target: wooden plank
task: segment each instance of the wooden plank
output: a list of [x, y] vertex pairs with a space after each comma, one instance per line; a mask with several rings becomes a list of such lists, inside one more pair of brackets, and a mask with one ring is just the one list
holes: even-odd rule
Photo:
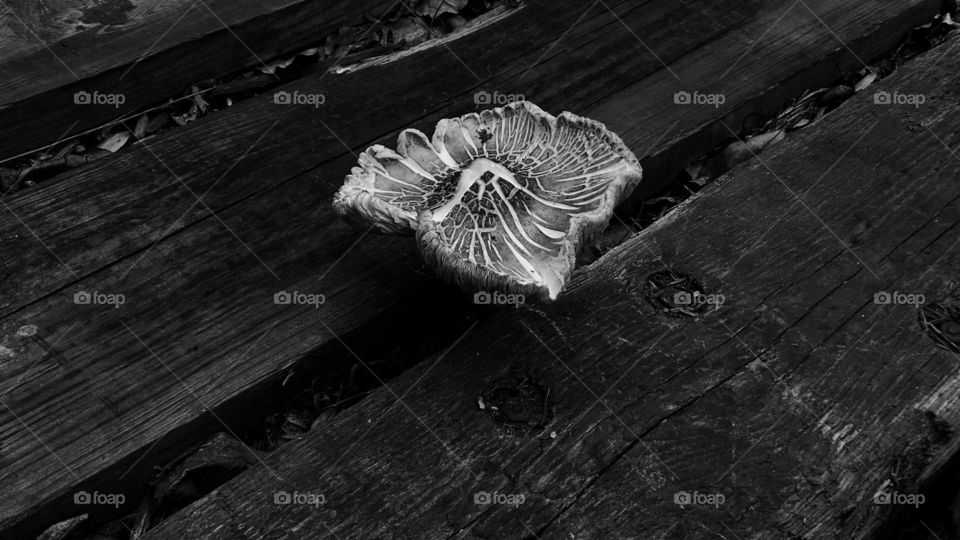
[[[346, 228], [330, 213], [329, 198], [354, 159], [340, 145], [360, 148], [374, 140], [394, 139], [396, 130], [411, 124], [428, 127], [439, 117], [463, 113], [478, 88], [514, 93], [526, 83], [530, 97], [554, 112], [566, 108], [589, 113], [605, 105], [602, 96], [626, 88], [615, 99], [662, 104], [680, 88], [661, 84], [662, 65], [651, 53], [622, 45], [633, 38], [620, 22], [657, 42], [657, 57], [681, 67], [680, 76], [687, 80], [717, 67], [716, 50], [742, 54], [745, 34], [726, 30], [746, 26], [754, 37], [761, 36], [790, 3], [737, 3], [714, 5], [692, 25], [685, 5], [658, 1], [639, 6], [608, 2], [620, 18], [598, 9], [584, 14], [579, 3], [535, 3], [483, 31], [482, 38], [461, 40], [404, 59], [340, 76], [314, 76], [284, 88], [326, 94], [329, 107], [321, 116], [273, 106], [268, 96], [239, 106], [145, 147], [69, 175], [39, 190], [9, 200], [18, 219], [0, 223], [5, 251], [18, 257], [3, 273], [23, 279], [11, 284], [0, 333], [17, 356], [3, 365], [5, 381], [0, 429], [5, 439], [4, 481], [14, 481], [24, 495], [0, 503], [4, 523], [35, 531], [39, 507], [67, 515], [72, 488], [117, 485], [119, 475], [133, 497], [146, 469], [125, 470], [134, 465], [159, 460], [200, 437], [213, 419], [199, 420], [207, 405], [221, 412], [252, 387], [283, 375], [284, 369], [333, 339], [323, 324], [340, 335], [436, 283], [420, 267], [410, 242], [365, 236]], [[756, 55], [777, 55], [778, 62], [748, 62], [751, 101], [778, 84], [797, 84], [792, 74], [825, 62], [824, 78], [850, 53], [827, 42], [832, 33], [801, 13], [783, 20], [805, 38], [794, 47], [758, 48]], [[813, 8], [833, 15], [831, 29], [854, 44], [865, 59], [881, 53], [878, 42], [894, 39], [889, 20], [907, 28], [936, 10], [933, 2], [869, 2], [849, 11], [810, 2]], [[671, 143], [688, 139], [722, 118], [735, 118], [750, 108], [730, 101], [724, 108], [694, 108], [675, 126], [670, 109], [627, 142], [635, 149], [652, 148], [664, 156]], [[282, 288], [323, 292], [328, 300], [321, 310], [284, 310], [272, 304], [272, 294]], [[120, 310], [72, 305], [72, 295], [79, 290], [126, 294], [128, 301]], [[24, 223], [76, 274], [76, 278], [38, 244]], [[164, 165], [168, 165], [217, 215], [213, 217]], [[36, 325], [38, 338], [24, 339], [17, 334], [26, 325]], [[391, 101], [382, 101], [383, 81], [394, 81]], [[471, 69], [482, 76], [479, 84], [457, 58], [469, 59]], [[566, 74], [581, 71], [591, 76], [573, 79]], [[515, 82], [529, 69], [530, 83]], [[78, 436], [78, 426], [98, 426]], [[64, 477], [63, 462], [77, 475]], [[744, 82], [732, 79], [730, 93]], [[681, 135], [661, 137], [672, 128]]]
[[[338, 1], [313, 2], [301, 0], [210, 0], [199, 2], [192, 0], [46, 0], [39, 2], [23, 0], [5, 3], [0, 14], [0, 124], [9, 136], [0, 138], [0, 161], [83, 132], [111, 120], [180, 95], [196, 82], [260, 66], [276, 56], [302, 50], [345, 25], [360, 23], [363, 13], [379, 15], [395, 3], [387, 0]], [[73, 100], [77, 91], [122, 95], [125, 101], [118, 106], [78, 105]]]
[[[960, 184], [956, 166], [960, 121], [941, 106], [960, 99], [960, 58], [947, 54], [960, 38], [956, 37], [881, 83], [877, 91], [926, 98], [921, 106], [876, 104], [872, 87], [811, 129], [800, 132], [732, 173], [578, 274], [571, 291], [549, 306], [508, 311], [474, 330], [449, 353], [424, 362], [296, 445], [283, 448], [266, 460], [275, 477], [258, 468], [246, 472], [151, 532], [149, 538], [385, 537], [450, 538], [854, 538], [874, 530], [893, 506], [874, 503], [874, 496], [889, 480], [900, 495], [912, 495], [942, 451], [953, 451], [960, 415], [956, 394], [960, 373], [956, 355], [939, 347], [917, 326], [915, 306], [876, 303], [881, 290], [925, 295], [927, 303], [960, 303], [955, 273], [960, 261]], [[506, 431], [478, 406], [477, 398], [519, 372], [548, 388], [547, 407], [554, 414], [542, 429]], [[672, 318], [653, 308], [643, 293], [648, 275], [669, 270], [687, 272], [727, 302], [697, 318]], [[279, 492], [322, 495], [323, 505], [276, 504]], [[479, 491], [524, 498], [520, 504], [476, 504]], [[675, 503], [681, 491], [712, 498], [717, 505]]]
[[[741, 10], [717, 4], [693, 18], [687, 6], [653, 3], [619, 14], [624, 23], [658, 43], [657, 57], [671, 64], [671, 73], [641, 45], [622, 46], [632, 35], [602, 9], [593, 11], [549, 51], [536, 48], [559, 38], [582, 13], [568, 13], [556, 21], [544, 13], [542, 35], [524, 33], [518, 36], [491, 29], [517, 56], [505, 61], [500, 54], [474, 51], [469, 40], [451, 45], [458, 55], [475, 54], [469, 70], [441, 47], [429, 52], [432, 68], [422, 79], [410, 76], [409, 64], [421, 56], [376, 69], [378, 76], [335, 77], [318, 74], [285, 86], [288, 91], [323, 92], [329, 97], [323, 115], [306, 115], [300, 110], [273, 106], [268, 97], [250, 101], [163, 137], [143, 148], [63, 176], [58, 182], [8, 198], [5, 203], [19, 219], [4, 216], [0, 223], [4, 252], [19, 254], [16, 259], [0, 260], [0, 316], [7, 315], [95, 271], [137, 252], [210, 215], [192, 193], [204, 194], [204, 204], [217, 212], [251, 196], [262, 196], [276, 186], [346, 153], [341, 140], [356, 150], [377, 139], [393, 145], [396, 131], [415, 122], [426, 130], [437, 117], [460, 114], [471, 105], [475, 89], [524, 94], [549, 110], [573, 109], [604, 121], [613, 129], [622, 131], [644, 161], [647, 178], [637, 193], [639, 200], [661, 189], [690, 158], [730, 137], [717, 122], [721, 117], [732, 126], [756, 111], [769, 114], [806, 89], [835, 80], [843, 67], [858, 61], [812, 16], [799, 11], [780, 22], [818, 34], [816, 41], [804, 34], [793, 46], [771, 51], [772, 59], [758, 46], [737, 62], [751, 31], [758, 38], [786, 9], [778, 4], [744, 4]], [[905, 31], [936, 13], [935, 1], [918, 0], [907, 3], [862, 4], [855, 9], [813, 5], [834, 21], [830, 24], [865, 62], [891, 48]], [[410, 108], [393, 107], [357, 112], [352, 85], [358, 80], [394, 81]], [[674, 93], [713, 80], [726, 81], [709, 89], [729, 95], [723, 107], [676, 107], [672, 102]], [[608, 43], [590, 38], [597, 24], [624, 32]], [[375, 103], [381, 102], [382, 85], [359, 82], [356, 86]], [[319, 177], [330, 194], [341, 180], [341, 171]], [[563, 70], [587, 70], [589, 77], [556, 80]], [[590, 42], [607, 60], [599, 64], [584, 48]], [[731, 49], [727, 63], [717, 61], [715, 51], [721, 47]], [[705, 27], [692, 27], [690, 21], [702, 19]], [[177, 178], [156, 159], [169, 163]], [[38, 249], [38, 238], [51, 249]], [[434, 81], [427, 92], [422, 81]], [[675, 38], [688, 27], [691, 34]], [[660, 20], [677, 21], [664, 27]], [[480, 82], [469, 71], [482, 74]], [[635, 125], [649, 126], [638, 132]]]

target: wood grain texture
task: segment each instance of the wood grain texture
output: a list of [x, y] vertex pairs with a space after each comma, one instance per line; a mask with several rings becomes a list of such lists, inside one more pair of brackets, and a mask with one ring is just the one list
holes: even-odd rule
[[[217, 212], [249, 197], [260, 197], [299, 174], [316, 175], [331, 195], [344, 173], [322, 174], [318, 167], [347, 152], [346, 144], [356, 152], [375, 140], [394, 145], [397, 130], [413, 124], [429, 130], [435, 120], [472, 109], [475, 90], [524, 95], [549, 111], [571, 110], [600, 120], [620, 134], [644, 160], [645, 180], [636, 194], [639, 200], [663, 187], [689, 159], [731, 137], [717, 120], [736, 125], [751, 112], [773, 113], [792, 96], [837, 78], [841, 66], [858, 60], [844, 48], [829, 40], [836, 31], [866, 61], [892, 47], [902, 32], [936, 12], [936, 2], [920, 1], [906, 3], [881, 1], [841, 8], [810, 4], [832, 19], [830, 31], [804, 11], [789, 12], [780, 23], [801, 29], [800, 40], [789, 46], [748, 49], [744, 32], [760, 37], [789, 4], [743, 4], [738, 8], [718, 4], [694, 17], [685, 5], [652, 3], [627, 10], [611, 3], [630, 31], [598, 5], [573, 28], [569, 27], [584, 13], [569, 5], [544, 8], [534, 5], [516, 14], [514, 19], [484, 31], [489, 38], [454, 43], [451, 48], [469, 67], [442, 47], [394, 64], [339, 77], [317, 74], [283, 87], [289, 91], [325, 93], [328, 102], [318, 114], [273, 105], [269, 97], [255, 99], [151, 141], [150, 145], [68, 174], [51, 184], [3, 200], [14, 214], [0, 217], [0, 237], [5, 251], [17, 257], [0, 260], [0, 315], [6, 315], [28, 304], [210, 216], [205, 206]], [[707, 86], [730, 97], [723, 107], [683, 107], [673, 104], [674, 93], [682, 89], [706, 91]], [[632, 31], [659, 45], [655, 57], [632, 36]], [[392, 101], [383, 101], [383, 81], [390, 81]], [[610, 33], [610, 39], [597, 40], [598, 28]], [[716, 50], [728, 50], [723, 62], [716, 60]], [[583, 71], [582, 79], [557, 75]], [[519, 32], [519, 28], [537, 28], [539, 33]], [[505, 59], [501, 49], [517, 53]], [[658, 58], [672, 65], [668, 72]], [[367, 109], [357, 104], [380, 104]]]
[[[85, 131], [145, 107], [158, 104], [188, 91], [192, 83], [262, 66], [277, 55], [295, 53], [317, 43], [342, 26], [360, 24], [363, 13], [379, 16], [394, 3], [390, 1], [218, 0], [45, 0], [7, 2], [0, 13], [0, 122], [6, 134], [18, 134], [0, 138], [0, 161]], [[123, 105], [77, 105], [73, 95], [79, 91], [124, 95]]]
[[[874, 504], [873, 496], [888, 480], [899, 493], [912, 494], [942, 452], [956, 449], [958, 357], [938, 347], [918, 326], [914, 306], [875, 304], [878, 291], [924, 294], [928, 302], [959, 302], [960, 184], [957, 171], [958, 121], [952, 110], [960, 99], [960, 59], [944, 53], [960, 39], [956, 37], [882, 82], [876, 90], [927, 98], [922, 107], [874, 104], [874, 87], [846, 104], [819, 125], [799, 133], [732, 172], [654, 225], [578, 274], [571, 291], [550, 306], [516, 310], [480, 325], [448, 354], [424, 362], [302, 442], [280, 450], [267, 460], [281, 480], [251, 469], [151, 532], [149, 538], [510, 538], [855, 538], [874, 529], [894, 507]], [[554, 418], [543, 429], [524, 436], [502, 430], [476, 403], [487, 384], [513, 370], [525, 373], [549, 386]], [[686, 272], [726, 299], [726, 305], [697, 319], [671, 319], [651, 308], [641, 293], [646, 276], [666, 268]], [[322, 494], [327, 502], [319, 507], [273, 502], [276, 491]], [[676, 505], [673, 496], [682, 491], [724, 495], [720, 506]], [[520, 506], [474, 504], [478, 490], [525, 496]]]
[[[866, 59], [882, 52], [879, 43], [895, 38], [891, 20], [905, 30], [935, 11], [934, 2], [875, 1], [840, 10], [828, 2], [806, 2], [832, 19], [830, 31], [807, 13], [784, 17], [801, 41], [748, 49], [792, 3], [731, 2], [698, 7], [695, 19], [686, 4], [656, 1], [638, 5], [607, 1], [618, 17], [596, 5], [585, 15], [581, 3], [535, 2], [470, 40], [460, 40], [398, 61], [340, 76], [318, 74], [283, 87], [290, 91], [325, 93], [328, 103], [320, 112], [275, 106], [267, 95], [154, 140], [146, 146], [67, 175], [47, 186], [9, 199], [0, 224], [3, 251], [1, 343], [15, 354], [2, 363], [0, 478], [17, 494], [0, 501], [0, 523], [31, 528], [22, 520], [42, 507], [69, 515], [72, 489], [123, 486], [133, 494], [149, 469], [134, 467], [186, 447], [214, 423], [206, 409], [220, 410], [252, 387], [280, 376], [311, 352], [381, 312], [417, 300], [417, 294], [434, 280], [421, 269], [411, 242], [363, 234], [336, 221], [328, 202], [355, 158], [349, 152], [376, 141], [392, 144], [398, 130], [409, 125], [429, 129], [437, 119], [472, 110], [475, 90], [523, 93], [552, 113], [567, 109], [625, 128], [611, 101], [636, 109], [646, 102], [661, 113], [625, 140], [637, 154], [684, 160], [693, 149], [672, 153], [672, 146], [692, 141], [723, 119], [733, 122], [753, 106], [731, 99], [721, 108], [667, 106], [676, 90], [697, 88], [704, 73], [719, 73], [722, 62], [731, 67], [728, 92], [755, 102], [778, 85], [799, 85], [796, 72], [831, 77], [848, 51], [829, 41], [834, 31]], [[319, 310], [274, 306], [273, 294], [282, 289], [324, 293], [327, 301]], [[126, 295], [121, 308], [75, 305], [72, 296], [79, 291]], [[661, 60], [682, 79], [669, 86]], [[37, 335], [28, 339], [18, 334], [25, 325], [36, 325]], [[656, 56], [636, 41], [631, 31], [656, 47]]]

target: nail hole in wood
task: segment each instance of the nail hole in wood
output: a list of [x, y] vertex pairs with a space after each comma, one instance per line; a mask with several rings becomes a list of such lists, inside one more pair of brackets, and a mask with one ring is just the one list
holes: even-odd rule
[[491, 382], [483, 392], [479, 399], [479, 407], [489, 414], [494, 421], [516, 434], [526, 434], [543, 428], [549, 423], [553, 416], [552, 406], [550, 400], [550, 387], [530, 375], [515, 369], [508, 374]]
[[722, 295], [708, 294], [697, 280], [688, 275], [670, 270], [651, 273], [641, 285], [641, 294], [654, 309], [669, 316], [680, 318], [695, 318], [708, 311], [718, 309], [723, 303]]

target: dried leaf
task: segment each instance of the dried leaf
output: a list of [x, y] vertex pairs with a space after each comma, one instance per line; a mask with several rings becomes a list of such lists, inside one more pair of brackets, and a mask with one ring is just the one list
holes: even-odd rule
[[723, 152], [725, 164], [727, 168], [731, 168], [737, 164], [750, 158], [761, 151], [766, 146], [781, 140], [784, 136], [783, 130], [776, 130], [750, 137], [744, 141], [736, 141], [727, 146]]
[[173, 120], [182, 126], [194, 121], [198, 118], [198, 108], [196, 103], [192, 103], [190, 109], [187, 113], [176, 115], [172, 115]]
[[446, 20], [448, 31], [452, 32], [462, 27], [468, 23], [468, 20], [464, 17], [460, 15], [454, 15], [450, 17]]
[[99, 148], [111, 152], [116, 152], [125, 145], [132, 135], [126, 131], [122, 131], [112, 135], [102, 142], [100, 143]]
[[414, 9], [415, 13], [421, 16], [428, 17], [436, 17], [445, 13], [457, 14], [467, 5], [469, 0], [421, 0]]
[[752, 150], [759, 151], [768, 145], [776, 143], [783, 139], [785, 135], [782, 130], [776, 130], [764, 133], [763, 133], [749, 137], [746, 141], [747, 144]]
[[430, 35], [430, 30], [423, 22], [418, 19], [411, 17], [403, 17], [389, 25], [389, 36], [388, 40], [390, 44], [399, 44], [414, 45], [426, 41]]
[[835, 107], [847, 99], [854, 94], [854, 90], [852, 87], [845, 85], [838, 85], [828, 90], [821, 95], [819, 99], [819, 104], [829, 107]]
[[233, 471], [245, 469], [257, 461], [257, 457], [252, 450], [239, 441], [222, 432], [214, 435], [193, 452], [179, 462], [157, 482], [155, 490], [155, 500], [159, 503], [172, 494], [179, 495], [181, 486], [192, 472], [204, 469], [212, 468], [224, 471]]
[[151, 117], [148, 122], [145, 129], [145, 133], [149, 135], [162, 128], [169, 122], [170, 118], [169, 112], [162, 111]]
[[870, 70], [865, 76], [858, 81], [854, 87], [854, 92], [859, 92], [865, 89], [871, 85], [877, 79], [878, 75], [876, 71]]
[[[259, 68], [261, 72], [269, 75], [273, 75], [279, 69], [284, 69], [290, 66], [294, 62], [296, 57], [295, 56], [289, 58], [272, 62], [266, 65]], [[201, 110], [205, 112], [205, 108]]]
[[147, 127], [149, 123], [149, 116], [145, 113], [140, 116], [134, 129], [133, 136], [138, 139], [142, 139], [147, 133]]
[[[202, 93], [200, 91], [196, 86], [191, 86], [191, 92], [193, 95], [193, 101], [195, 105], [200, 112], [205, 114], [208, 109], [208, 104], [205, 100]], [[292, 59], [289, 61], [292, 62]]]
[[51, 526], [38, 536], [36, 540], [60, 540], [66, 536], [78, 525], [87, 519], [88, 514], [84, 514], [59, 522]]

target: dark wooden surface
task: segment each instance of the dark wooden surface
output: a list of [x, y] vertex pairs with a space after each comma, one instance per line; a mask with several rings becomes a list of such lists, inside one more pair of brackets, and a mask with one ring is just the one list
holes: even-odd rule
[[[585, 16], [581, 3], [534, 2], [480, 34], [391, 63], [339, 76], [315, 74], [284, 88], [327, 95], [321, 112], [275, 106], [267, 95], [153, 140], [145, 146], [63, 176], [38, 189], [8, 198], [0, 226], [3, 252], [0, 336], [13, 355], [2, 363], [0, 479], [12, 490], [0, 503], [0, 524], [31, 530], [26, 515], [69, 516], [73, 489], [118, 486], [135, 491], [153, 463], [184, 448], [218, 423], [203, 412], [223, 409], [254, 387], [280, 376], [311, 352], [386, 310], [399, 309], [436, 281], [421, 269], [411, 242], [363, 234], [338, 222], [328, 201], [355, 159], [351, 153], [377, 140], [393, 145], [397, 130], [412, 125], [430, 131], [436, 119], [473, 110], [475, 90], [521, 93], [553, 113], [568, 109], [605, 121], [644, 159], [651, 179], [640, 191], [647, 194], [667, 175], [650, 173], [680, 166], [698, 144], [723, 142], [731, 134], [718, 131], [720, 119], [733, 124], [758, 107], [779, 107], [793, 90], [838, 76], [838, 66], [860, 65], [834, 34], [866, 61], [890, 48], [905, 30], [925, 20], [936, 10], [936, 2], [873, 1], [841, 8], [830, 2], [806, 2], [830, 27], [797, 5], [780, 21], [775, 37], [767, 32], [792, 2], [730, 2], [697, 6], [658, 1], [635, 4], [607, 2], [617, 17], [597, 3]], [[273, 294], [282, 289], [321, 292], [328, 300], [321, 310], [275, 307]], [[675, 106], [672, 99], [677, 90], [723, 91], [729, 98], [722, 108]], [[125, 294], [127, 301], [120, 309], [72, 304], [73, 293], [82, 290]], [[35, 337], [18, 335], [27, 324], [36, 326]], [[652, 54], [635, 36], [657, 49]]]
[[[873, 495], [889, 480], [898, 492], [910, 494], [949, 451], [960, 423], [960, 357], [938, 347], [919, 327], [914, 306], [875, 304], [877, 291], [925, 294], [927, 303], [960, 303], [958, 232], [960, 228], [960, 184], [957, 172], [960, 122], [952, 111], [960, 99], [960, 59], [947, 53], [959, 39], [955, 37], [841, 107], [818, 126], [800, 132], [732, 172], [662, 220], [579, 273], [571, 290], [552, 305], [511, 311], [479, 325], [449, 352], [422, 363], [298, 444], [281, 449], [266, 460], [275, 475], [255, 467], [148, 534], [152, 538], [856, 538], [873, 530], [895, 507], [873, 504]], [[528, 435], [504, 430], [478, 407], [477, 397], [513, 370], [547, 385], [553, 421]], [[669, 268], [697, 277], [709, 292], [724, 294], [727, 304], [696, 319], [674, 319], [654, 311], [641, 292], [646, 276]], [[526, 496], [520, 507], [475, 505], [474, 494], [481, 490]], [[719, 507], [674, 504], [674, 493], [694, 490], [726, 497]], [[274, 504], [277, 491], [323, 494], [325, 505]], [[874, 104], [875, 90], [926, 97], [922, 106]]]
[[[192, 83], [262, 66], [278, 55], [294, 53], [322, 41], [325, 35], [337, 31], [341, 26], [360, 24], [364, 12], [377, 17], [395, 3], [387, 0], [333, 0], [315, 1], [293, 0], [180, 0], [170, 1], [148, 0], [10, 0], [0, 7], [0, 122], [7, 137], [0, 137], [0, 161], [88, 130], [127, 113], [177, 97], [189, 90]], [[74, 104], [74, 93], [80, 91], [123, 95], [126, 101], [119, 107]]]

